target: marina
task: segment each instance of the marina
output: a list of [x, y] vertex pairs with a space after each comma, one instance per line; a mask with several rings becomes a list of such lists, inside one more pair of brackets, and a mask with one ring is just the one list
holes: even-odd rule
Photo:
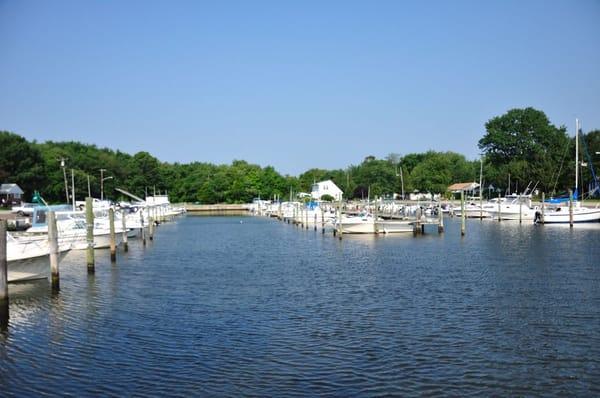
[[[445, 219], [446, 233], [427, 234], [417, 238], [404, 234], [380, 235], [347, 235], [342, 242], [312, 229], [293, 228], [273, 218], [189, 215], [158, 225], [153, 241], [130, 240], [128, 252], [119, 251], [117, 263], [111, 262], [108, 251], [97, 250], [95, 274], [87, 273], [85, 251], [71, 251], [61, 260], [61, 292], [53, 294], [49, 280], [10, 284], [10, 318], [8, 328], [0, 334], [0, 372], [5, 397], [61, 391], [66, 394], [123, 395], [343, 395], [396, 395], [485, 393], [489, 395], [583, 395], [599, 393], [600, 323], [600, 275], [597, 265], [600, 224], [541, 225], [485, 220], [468, 220], [468, 234], [461, 238], [459, 217]], [[65, 368], [66, 379], [57, 370]]]
[[55, 0], [51, 2], [0, 2], [1, 51], [0, 142], [0, 397], [82, 397], [600, 397], [600, 79], [600, 2], [471, 2], [164, 2], [78, 2]]

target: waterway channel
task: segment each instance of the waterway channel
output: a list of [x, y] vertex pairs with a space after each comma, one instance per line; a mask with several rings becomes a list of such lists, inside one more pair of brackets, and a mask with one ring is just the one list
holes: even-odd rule
[[10, 324], [0, 335], [0, 396], [72, 395], [77, 396], [277, 396], [536, 395], [551, 396], [600, 395], [600, 226], [539, 226], [506, 222], [468, 221], [466, 236], [461, 238], [457, 220], [446, 220], [446, 232], [440, 236], [433, 228], [423, 236], [344, 236], [343, 240], [265, 218], [188, 216], [160, 226], [153, 242], [130, 241], [129, 253], [119, 251], [116, 265], [110, 264], [108, 251], [97, 251], [96, 275], [87, 275], [84, 252], [70, 252], [61, 263], [61, 292], [53, 295], [47, 281], [10, 286]]

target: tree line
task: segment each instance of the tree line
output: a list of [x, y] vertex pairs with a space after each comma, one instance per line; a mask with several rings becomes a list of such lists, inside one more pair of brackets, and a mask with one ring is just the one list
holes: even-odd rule
[[[77, 142], [30, 142], [15, 133], [0, 131], [0, 181], [18, 183], [25, 192], [25, 199], [29, 201], [36, 189], [47, 201], [55, 203], [66, 202], [65, 180], [70, 190], [72, 178], [75, 182], [75, 193], [77, 198], [88, 196], [88, 187], [93, 197], [100, 197], [100, 186], [104, 185], [104, 197], [116, 200], [122, 196], [114, 188], [119, 187], [141, 197], [155, 192], [168, 193], [172, 202], [227, 203], [245, 203], [257, 198], [288, 198], [291, 193], [308, 192], [315, 181], [331, 179], [343, 190], [345, 198], [390, 197], [395, 193], [425, 192], [444, 193], [451, 183], [479, 181], [480, 159], [470, 160], [458, 153], [432, 151], [402, 155], [392, 153], [381, 160], [369, 155], [359, 164], [332, 170], [313, 168], [297, 176], [282, 175], [271, 166], [263, 167], [236, 159], [230, 164], [217, 165], [205, 162], [177, 163], [162, 162], [146, 151], [131, 155], [120, 151]], [[503, 115], [492, 118], [485, 125], [485, 133], [478, 144], [482, 154], [484, 193], [523, 190], [528, 183], [537, 184], [539, 190], [550, 193], [571, 188], [574, 177], [574, 138], [569, 136], [566, 128], [553, 126], [543, 112], [532, 108], [510, 110]], [[596, 169], [600, 166], [596, 152], [600, 151], [600, 129], [583, 135], [583, 145]], [[591, 176], [588, 168], [582, 168], [582, 179], [589, 182]], [[106, 170], [101, 184], [100, 168]]]

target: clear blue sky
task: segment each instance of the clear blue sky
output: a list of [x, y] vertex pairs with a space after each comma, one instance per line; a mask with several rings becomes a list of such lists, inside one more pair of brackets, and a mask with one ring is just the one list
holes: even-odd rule
[[368, 155], [383, 157], [392, 152], [403, 154], [431, 149], [457, 151], [474, 160], [478, 155], [477, 142], [484, 133], [484, 122], [512, 108], [531, 106], [543, 110], [554, 124], [567, 126], [572, 135], [575, 116], [581, 118], [585, 131], [600, 127], [600, 1], [347, 1], [59, 1], [0, 0], [0, 129], [16, 132], [31, 140], [75, 140], [132, 153], [145, 150], [164, 161], [229, 163], [234, 159], [244, 159], [294, 176], [311, 167], [340, 168], [359, 163]]

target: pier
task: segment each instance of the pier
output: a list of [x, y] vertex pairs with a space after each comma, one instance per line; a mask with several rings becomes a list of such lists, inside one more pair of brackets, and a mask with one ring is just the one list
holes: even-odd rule
[[250, 212], [251, 204], [196, 204], [184, 203], [179, 206], [184, 207], [186, 211], [195, 214], [213, 215], [218, 214], [227, 214], [231, 215], [242, 214], [247, 214]]

